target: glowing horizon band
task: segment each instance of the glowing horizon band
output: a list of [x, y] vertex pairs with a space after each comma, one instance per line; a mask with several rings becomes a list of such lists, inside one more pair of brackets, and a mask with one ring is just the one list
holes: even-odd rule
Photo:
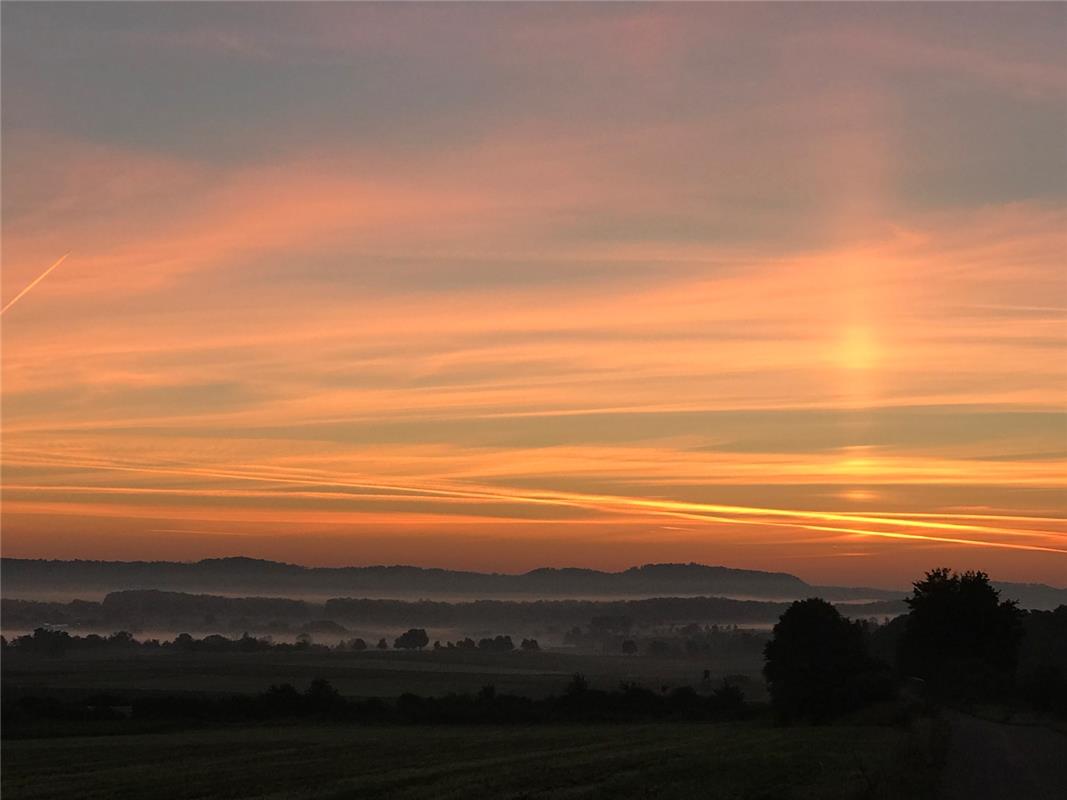
[[[268, 475], [222, 470], [169, 467], [134, 466], [88, 461], [81, 462], [31, 458], [29, 463], [69, 466], [151, 474], [169, 474], [307, 486], [331, 485], [335, 487], [408, 493], [442, 499], [452, 498], [558, 506], [624, 513], [630, 509], [639, 509], [654, 515], [728, 524], [764, 525], [848, 533], [867, 536], [934, 541], [958, 544], [1063, 553], [1067, 551], [1058, 548], [929, 535], [830, 527], [814, 525], [814, 521], [865, 523], [940, 531], [945, 530], [965, 533], [1016, 536], [1045, 536], [1057, 538], [1066, 534], [1051, 531], [1019, 530], [962, 524], [926, 522], [921, 520], [880, 517], [876, 515], [766, 508], [622, 497], [605, 495], [540, 491], [510, 494], [504, 492], [472, 489], [419, 487], [365, 482], [350, 482], [327, 478], [293, 477], [292, 473]], [[786, 517], [797, 522], [779, 522], [711, 516], [725, 514], [746, 517]]]

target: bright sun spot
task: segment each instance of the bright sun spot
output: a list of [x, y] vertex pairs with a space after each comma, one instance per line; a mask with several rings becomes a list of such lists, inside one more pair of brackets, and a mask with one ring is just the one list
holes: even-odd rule
[[838, 496], [843, 499], [854, 502], [869, 502], [879, 498], [878, 493], [868, 490], [853, 489], [842, 492]]
[[837, 359], [842, 366], [848, 369], [861, 370], [872, 368], [877, 357], [877, 349], [869, 328], [865, 326], [853, 326], [846, 329], [839, 345]]

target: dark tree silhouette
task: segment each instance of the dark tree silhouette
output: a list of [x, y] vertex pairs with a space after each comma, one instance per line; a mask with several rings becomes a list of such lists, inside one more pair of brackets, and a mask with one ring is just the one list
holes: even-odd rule
[[722, 714], [730, 716], [742, 716], [746, 711], [744, 692], [738, 687], [730, 683], [724, 678], [720, 687], [713, 690], [711, 700], [713, 707]]
[[429, 638], [427, 632], [423, 629], [410, 629], [394, 641], [394, 648], [399, 649], [421, 649], [429, 644]]
[[540, 647], [538, 641], [532, 638], [528, 639], [523, 638], [520, 646], [523, 651], [539, 651]]
[[633, 655], [637, 653], [638, 649], [636, 642], [632, 640], [626, 640], [622, 642], [621, 649], [622, 653], [628, 655]]
[[64, 656], [70, 645], [73, 638], [65, 631], [50, 630], [43, 628], [36, 628], [31, 637], [25, 637], [27, 649], [31, 651], [50, 658], [58, 658]]
[[382, 650], [388, 650], [388, 645], [387, 641], [384, 637], [379, 640], [377, 645], [377, 649]]
[[665, 656], [670, 654], [670, 647], [667, 642], [660, 640], [654, 640], [648, 644], [647, 653], [652, 656]]
[[478, 649], [494, 652], [509, 652], [515, 649], [514, 643], [509, 635], [498, 635], [495, 637], [487, 637], [479, 640], [477, 644]]
[[276, 685], [271, 685], [267, 691], [261, 696], [265, 707], [275, 714], [295, 714], [302, 708], [303, 702], [300, 694], [292, 684], [287, 683]]
[[318, 711], [328, 710], [342, 704], [341, 695], [326, 679], [316, 678], [310, 684], [304, 695], [308, 705], [312, 709]]
[[589, 690], [589, 684], [583, 673], [575, 673], [565, 690], [565, 695], [571, 697], [585, 695]]
[[768, 682], [773, 705], [780, 718], [786, 721], [798, 718], [822, 721], [858, 704], [856, 679], [871, 667], [861, 627], [843, 617], [830, 603], [817, 597], [793, 603], [773, 629], [773, 636], [764, 649], [766, 661], [763, 672]]
[[135, 643], [133, 635], [127, 631], [118, 631], [111, 634], [108, 638], [108, 642], [113, 645], [124, 646], [129, 646]]
[[1000, 601], [998, 592], [990, 583], [986, 573], [969, 571], [959, 574], [944, 567], [928, 572], [924, 579], [913, 584], [913, 595], [905, 600], [910, 608], [900, 641], [898, 662], [903, 671], [926, 680], [932, 691], [941, 695], [973, 698], [997, 695], [1010, 688], [1014, 680], [1023, 633], [1022, 620], [1025, 615], [1013, 601]]
[[1038, 710], [1055, 713], [1067, 719], [1067, 605], [1061, 605], [1053, 611], [1029, 611], [1024, 621], [1025, 634], [1023, 640], [1019, 663], [1019, 683], [1022, 695]]

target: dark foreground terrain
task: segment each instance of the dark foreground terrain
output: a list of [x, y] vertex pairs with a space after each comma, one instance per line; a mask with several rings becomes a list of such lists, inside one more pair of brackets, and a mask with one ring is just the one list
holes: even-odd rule
[[[427, 630], [410, 629], [389, 642], [343, 641], [334, 646], [218, 636], [138, 641], [127, 633], [86, 637], [43, 628], [3, 644], [3, 798], [462, 798], [703, 798], [755, 800], [1063, 798], [1067, 740], [1063, 734], [1066, 609], [1025, 612], [999, 597], [985, 575], [937, 569], [916, 584], [908, 615], [883, 625], [846, 619], [833, 604], [814, 597], [791, 605], [768, 634], [684, 622], [633, 636], [612, 619], [592, 619], [587, 629], [567, 632], [574, 644], [555, 649], [501, 635], [431, 643]], [[1001, 725], [958, 713], [953, 708], [979, 710], [988, 717], [1041, 723], [1048, 728]]]
[[[867, 725], [775, 728], [764, 705], [766, 694], [757, 672], [732, 677], [756, 703], [741, 721], [689, 722], [690, 710], [668, 700], [663, 721], [626, 720], [610, 723], [558, 721], [461, 724], [394, 723], [391, 713], [342, 721], [315, 716], [247, 721], [221, 713], [183, 716], [184, 702], [158, 717], [140, 718], [141, 702], [160, 696], [250, 697], [272, 683], [291, 682], [303, 689], [313, 677], [326, 678], [349, 698], [380, 698], [392, 709], [403, 691], [438, 698], [450, 692], [478, 693], [485, 686], [535, 699], [562, 694], [577, 671], [586, 675], [591, 691], [615, 691], [631, 681], [651, 688], [656, 696], [698, 682], [705, 660], [545, 652], [484, 653], [479, 651], [376, 652], [204, 653], [51, 658], [10, 651], [2, 664], [5, 694], [2, 790], [4, 800], [84, 798], [537, 798], [915, 798], [932, 797], [937, 780], [927, 736], [920, 727]], [[106, 693], [134, 706], [134, 714], [82, 719], [18, 717], [18, 695], [42, 696], [77, 705], [95, 693]], [[714, 679], [693, 702], [702, 703], [728, 670], [721, 657], [708, 660]]]
[[775, 728], [753, 723], [616, 725], [359, 727], [327, 725], [257, 728], [241, 727], [136, 735], [10, 740], [4, 743], [3, 797], [7, 800], [178, 798], [550, 798], [808, 798], [925, 798], [936, 783], [913, 734], [901, 728], [854, 726]]
[[108, 692], [128, 697], [149, 692], [253, 693], [273, 683], [287, 682], [302, 687], [315, 678], [328, 679], [344, 696], [392, 698], [406, 692], [429, 696], [476, 691], [491, 684], [499, 691], [537, 698], [560, 692], [574, 673], [581, 672], [593, 688], [614, 689], [626, 681], [658, 688], [694, 684], [708, 668], [714, 683], [729, 675], [751, 701], [767, 699], [757, 662], [725, 658], [690, 659], [571, 654], [566, 652], [510, 653], [485, 653], [478, 651], [368, 651], [359, 653], [308, 651], [265, 655], [256, 653], [203, 653], [120, 656], [107, 655], [48, 658], [9, 652], [3, 658], [2, 680], [6, 691], [16, 687], [32, 693], [42, 690], [79, 693]]
[[1037, 725], [1003, 724], [961, 713], [951, 712], [946, 715], [951, 727], [946, 766], [942, 781], [947, 800], [996, 800], [1013, 797], [1026, 798], [1030, 800], [1061, 800], [1067, 796], [1067, 734], [1053, 728]]

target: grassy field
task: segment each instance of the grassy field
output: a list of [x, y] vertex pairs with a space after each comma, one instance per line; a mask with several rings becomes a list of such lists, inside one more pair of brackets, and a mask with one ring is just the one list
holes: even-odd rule
[[860, 727], [782, 728], [747, 723], [521, 727], [359, 727], [332, 725], [198, 730], [162, 734], [15, 740], [4, 742], [2, 792], [5, 800], [116, 800], [151, 797], [157, 800], [188, 798], [396, 798], [400, 800], [464, 798], [700, 798], [764, 800], [927, 797], [934, 782], [909, 732], [896, 728]]
[[[593, 688], [614, 689], [625, 680], [651, 687], [697, 685], [705, 668], [712, 670], [713, 679], [736, 671], [743, 665], [709, 659], [701, 660], [544, 652], [485, 653], [478, 651], [431, 651], [415, 653], [370, 651], [362, 653], [328, 652], [253, 654], [167, 654], [89, 657], [71, 655], [57, 659], [11, 654], [3, 659], [3, 682], [9, 686], [128, 693], [132, 691], [251, 693], [262, 691], [272, 683], [288, 682], [302, 688], [315, 678], [325, 678], [348, 697], [394, 697], [404, 692], [438, 696], [449, 692], [472, 693], [491, 683], [499, 692], [539, 697], [560, 693], [576, 671], [585, 674]], [[764, 699], [763, 681], [756, 679], [743, 687], [749, 700]]]
[[[760, 800], [859, 798], [924, 798], [935, 781], [915, 736], [902, 728], [862, 724], [816, 728], [774, 728], [761, 718], [744, 723], [497, 726], [383, 726], [314, 722], [269, 726], [213, 726], [176, 729], [173, 724], [129, 721], [40, 722], [3, 741], [1, 789], [4, 799], [181, 798], [428, 798], [710, 798]], [[89, 692], [104, 691], [131, 697], [154, 692], [256, 693], [273, 683], [289, 682], [303, 689], [314, 677], [326, 678], [347, 697], [395, 697], [404, 692], [431, 695], [476, 691], [491, 683], [498, 691], [536, 697], [559, 694], [575, 672], [585, 673], [594, 688], [614, 689], [627, 680], [651, 687], [697, 685], [705, 667], [715, 676], [732, 673], [735, 665], [696, 660], [568, 653], [398, 652], [355, 653], [189, 654], [48, 658], [16, 654], [3, 660], [4, 686], [75, 699]], [[762, 681], [744, 685], [750, 700], [765, 698]]]

